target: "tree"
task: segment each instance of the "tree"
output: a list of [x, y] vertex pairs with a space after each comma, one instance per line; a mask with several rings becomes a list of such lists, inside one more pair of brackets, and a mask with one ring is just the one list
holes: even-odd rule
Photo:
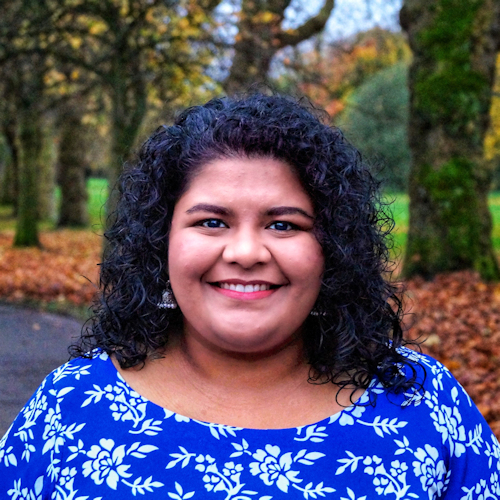
[[239, 14], [238, 33], [234, 46], [234, 55], [229, 75], [224, 83], [225, 90], [230, 94], [248, 89], [251, 84], [258, 82], [266, 82], [271, 60], [278, 50], [288, 46], [294, 46], [303, 41], [322, 31], [334, 6], [334, 0], [325, 0], [324, 4], [319, 13], [295, 29], [283, 29], [282, 24], [286, 8], [290, 5], [291, 0], [242, 0], [241, 9]]
[[411, 52], [404, 36], [400, 33], [395, 33], [379, 28], [374, 28], [346, 40], [338, 40], [334, 42], [324, 43], [318, 38], [314, 47], [307, 51], [295, 50], [284, 61], [286, 70], [279, 77], [276, 82], [277, 86], [289, 92], [291, 88], [298, 88], [314, 102], [334, 116], [343, 110], [350, 95], [373, 76], [384, 69], [389, 68], [400, 62], [409, 63], [411, 56]]
[[[43, 167], [44, 139], [43, 128], [44, 124], [46, 77], [52, 66], [52, 61], [46, 52], [40, 50], [48, 41], [46, 29], [50, 20], [50, 12], [47, 1], [27, 0], [11, 0], [2, 4], [3, 10], [0, 19], [0, 65], [2, 74], [5, 78], [1, 91], [8, 105], [4, 104], [3, 110], [13, 114], [15, 121], [4, 115], [3, 124], [4, 132], [8, 138], [15, 165], [17, 160], [18, 193], [17, 204], [17, 220], [14, 246], [40, 246], [38, 235], [38, 223], [40, 212], [40, 184]], [[34, 25], [39, 29], [35, 35], [32, 31]]]
[[413, 157], [409, 183], [410, 217], [407, 248], [404, 263], [405, 276], [420, 275], [429, 278], [440, 272], [464, 269], [476, 269], [484, 279], [498, 279], [500, 275], [491, 240], [491, 216], [486, 202], [492, 173], [484, 159], [484, 139], [488, 124], [495, 70], [495, 61], [500, 41], [500, 2], [492, 0], [406, 0], [401, 11], [401, 24], [407, 33], [414, 56], [409, 79], [411, 100], [409, 141]]
[[350, 94], [345, 103], [345, 110], [340, 114], [336, 123], [353, 143], [371, 162], [380, 165], [380, 176], [383, 181], [383, 187], [398, 191], [403, 191], [407, 190], [408, 174], [411, 160], [407, 136], [408, 129], [409, 96], [407, 84], [408, 64], [401, 62], [393, 66], [380, 71], [370, 78]]
[[13, 151], [18, 162], [18, 182], [19, 190], [17, 204], [17, 220], [14, 246], [39, 246], [38, 229], [39, 206], [38, 197], [39, 173], [41, 169], [40, 161], [43, 148], [43, 137], [42, 130], [44, 103], [44, 79], [50, 63], [45, 54], [39, 53], [36, 48], [42, 40], [30, 37], [28, 33], [32, 20], [44, 24], [47, 12], [45, 3], [34, 0], [11, 0], [5, 3], [0, 21], [0, 62], [2, 69], [2, 74], [7, 76], [7, 81], [2, 87], [3, 94], [11, 106], [10, 110], [15, 113], [17, 122], [13, 123], [12, 139]]
[[[62, 76], [71, 67], [70, 74], [77, 72], [93, 75], [93, 80], [105, 90], [111, 117], [111, 165], [109, 171], [110, 184], [114, 186], [123, 166], [135, 144], [141, 125], [152, 100], [162, 99], [164, 106], [177, 100], [194, 98], [193, 89], [203, 88], [207, 94], [217, 88], [203, 72], [213, 58], [213, 47], [204, 43], [211, 28], [210, 13], [221, 0], [99, 0], [44, 0], [40, 2], [33, 0], [8, 0], [6, 12], [0, 23], [0, 66], [20, 58], [43, 58], [63, 67]], [[113, 212], [118, 192], [114, 191], [108, 202], [108, 213]]]
[[53, 222], [57, 219], [55, 194], [56, 182], [56, 172], [57, 150], [55, 141], [54, 118], [51, 113], [44, 113], [41, 126], [42, 134], [42, 147], [40, 155], [38, 176], [38, 217], [40, 221], [48, 221]]
[[35, 58], [21, 61], [20, 66], [28, 65], [29, 69], [19, 72], [19, 80], [20, 84], [19, 91], [20, 98], [18, 107], [19, 123], [19, 141], [20, 147], [18, 212], [14, 245], [22, 247], [31, 246], [39, 246], [38, 227], [39, 212], [38, 199], [38, 174], [40, 170], [40, 162], [43, 144], [42, 129], [42, 114], [41, 105], [43, 90], [44, 60], [40, 56]]
[[5, 141], [5, 147], [8, 151], [8, 158], [5, 162], [1, 190], [1, 203], [12, 205], [14, 216], [17, 216], [17, 211], [19, 187], [19, 153], [18, 130], [18, 121], [16, 109], [17, 95], [17, 84], [15, 80], [16, 73], [12, 64], [0, 66], [0, 94], [2, 98], [0, 101], [0, 129]]
[[87, 206], [88, 196], [86, 186], [86, 168], [88, 167], [86, 157], [89, 146], [89, 133], [88, 126], [84, 123], [85, 107], [80, 99], [69, 102], [60, 111], [59, 118], [60, 138], [58, 164], [59, 168], [59, 182], [61, 190], [61, 205], [58, 223], [58, 227], [80, 227], [88, 225], [89, 221]]
[[[111, 110], [111, 163], [109, 173], [110, 187], [114, 186], [123, 166], [133, 148], [152, 96], [161, 96], [165, 104], [188, 95], [193, 88], [202, 86], [210, 80], [204, 76], [204, 70], [211, 60], [210, 50], [199, 42], [209, 25], [208, 14], [221, 0], [186, 0], [179, 2], [160, 0], [65, 0], [53, 13], [53, 28], [48, 30], [56, 43], [44, 49], [61, 62], [94, 74], [108, 95]], [[108, 202], [108, 214], [112, 213], [116, 205], [118, 192], [113, 190]]]
[[494, 89], [492, 102], [490, 110], [490, 126], [485, 138], [485, 159], [491, 163], [491, 167], [494, 171], [493, 185], [493, 189], [500, 189], [500, 56], [498, 54], [496, 64], [496, 73]]

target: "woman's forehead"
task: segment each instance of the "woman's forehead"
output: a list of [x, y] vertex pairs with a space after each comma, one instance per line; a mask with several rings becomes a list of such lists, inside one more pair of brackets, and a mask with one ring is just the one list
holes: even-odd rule
[[208, 200], [214, 198], [228, 201], [233, 198], [237, 201], [244, 197], [254, 200], [281, 204], [287, 200], [304, 205], [307, 212], [312, 212], [312, 202], [295, 171], [287, 162], [270, 157], [232, 157], [230, 158], [221, 158], [209, 162], [201, 166], [187, 187], [181, 199], [203, 198]]

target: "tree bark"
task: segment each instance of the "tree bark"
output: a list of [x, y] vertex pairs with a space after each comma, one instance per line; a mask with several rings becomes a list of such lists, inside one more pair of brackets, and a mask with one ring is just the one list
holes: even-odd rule
[[495, 60], [499, 45], [500, 3], [494, 0], [406, 0], [400, 14], [401, 24], [407, 33], [414, 57], [410, 70], [410, 92], [411, 100], [409, 140], [413, 158], [409, 181], [410, 215], [408, 239], [403, 268], [404, 276], [421, 275], [428, 279], [441, 272], [469, 269], [477, 270], [484, 279], [493, 280], [500, 278], [498, 263], [494, 254], [491, 239], [492, 224], [487, 199], [492, 174], [484, 160], [483, 142], [488, 125], [495, 70]]
[[15, 218], [17, 215], [17, 211], [19, 187], [19, 149], [17, 135], [17, 121], [12, 117], [3, 124], [3, 131], [5, 139], [5, 144], [9, 151], [9, 157], [6, 162], [1, 191], [1, 203], [4, 204], [13, 206], [13, 214]]
[[54, 132], [52, 120], [44, 116], [42, 119], [42, 146], [39, 164], [38, 183], [38, 218], [42, 221], [50, 221], [55, 222], [56, 218], [55, 185], [56, 187], [56, 150], [54, 142]]
[[119, 197], [117, 182], [125, 163], [129, 158], [130, 153], [137, 139], [140, 127], [147, 110], [147, 83], [142, 79], [138, 78], [134, 85], [127, 85], [126, 79], [121, 77], [118, 69], [116, 78], [117, 82], [112, 91], [112, 116], [111, 159], [112, 163], [108, 171], [109, 195], [106, 206], [107, 222], [106, 227], [110, 227], [113, 220]]
[[88, 127], [82, 122], [84, 111], [81, 106], [69, 104], [60, 115], [60, 126], [61, 130], [58, 162], [59, 170], [59, 182], [61, 190], [61, 201], [59, 214], [58, 227], [84, 227], [88, 225], [89, 219], [87, 203], [88, 199], [86, 184], [86, 173], [87, 163], [86, 154], [88, 146]]
[[318, 14], [296, 29], [283, 30], [281, 26], [286, 8], [290, 5], [290, 0], [243, 0], [238, 25], [238, 33], [234, 47], [234, 55], [230, 73], [224, 84], [225, 91], [230, 94], [247, 90], [253, 84], [267, 82], [267, 75], [272, 58], [278, 50], [286, 46], [294, 46], [301, 42], [322, 31], [334, 6], [334, 0], [325, 0], [324, 6]]
[[20, 111], [20, 132], [19, 136], [20, 144], [20, 186], [18, 206], [18, 214], [14, 246], [21, 247], [36, 246], [40, 246], [38, 234], [38, 174], [40, 165], [39, 163], [42, 150], [41, 116], [32, 107], [28, 107]]
[[19, 158], [19, 144], [18, 137], [19, 127], [17, 111], [20, 83], [20, 74], [14, 63], [10, 62], [5, 64], [0, 67], [0, 92], [2, 96], [0, 103], [1, 132], [5, 138], [5, 142], [10, 154], [10, 160], [7, 164], [1, 196], [3, 203], [13, 205], [14, 209], [13, 215], [17, 217], [17, 204], [19, 189], [19, 176], [18, 172]]

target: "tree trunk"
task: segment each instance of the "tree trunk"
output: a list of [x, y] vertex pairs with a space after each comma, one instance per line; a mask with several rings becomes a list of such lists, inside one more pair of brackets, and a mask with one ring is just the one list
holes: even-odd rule
[[0, 133], [0, 205], [12, 205], [12, 200], [9, 195], [10, 195], [10, 182], [7, 170], [10, 164], [10, 153], [5, 142], [4, 138]]
[[38, 235], [38, 176], [40, 165], [40, 157], [42, 149], [41, 117], [39, 113], [31, 107], [20, 111], [20, 133], [19, 137], [20, 145], [20, 162], [19, 167], [20, 186], [18, 208], [18, 214], [14, 246], [21, 247], [36, 246], [40, 246]]
[[6, 169], [4, 177], [4, 183], [2, 186], [2, 203], [13, 205], [14, 210], [13, 214], [16, 218], [18, 210], [19, 182], [19, 146], [17, 134], [17, 120], [12, 117], [4, 123], [3, 128], [6, 144], [9, 150], [10, 156], [9, 160], [6, 164]]
[[112, 123], [111, 165], [108, 171], [109, 191], [109, 195], [106, 206], [107, 220], [106, 227], [109, 227], [113, 220], [119, 197], [119, 192], [117, 182], [119, 177], [123, 170], [124, 163], [128, 160], [131, 151], [134, 146], [143, 120], [147, 109], [146, 83], [138, 80], [135, 87], [126, 88], [124, 79], [113, 88], [114, 94], [113, 98]]
[[38, 188], [38, 208], [39, 212], [38, 216], [39, 220], [50, 221], [56, 221], [56, 215], [55, 191], [56, 163], [56, 150], [54, 142], [54, 127], [51, 119], [44, 117], [42, 128], [42, 147], [39, 165], [40, 169], [38, 176], [39, 187]]
[[13, 194], [13, 164], [11, 154], [4, 138], [0, 136], [0, 205], [5, 205], [14, 207], [15, 203], [15, 198]]
[[5, 142], [10, 154], [10, 160], [7, 164], [4, 180], [6, 184], [2, 186], [1, 195], [3, 203], [14, 205], [14, 210], [13, 216], [17, 217], [17, 210], [19, 187], [19, 143], [18, 139], [19, 125], [19, 120], [17, 114], [20, 84], [20, 74], [15, 64], [11, 62], [4, 65], [0, 69], [0, 80], [2, 84], [0, 90], [2, 97], [0, 104], [1, 125], [1, 132], [5, 138]]
[[305, 40], [322, 31], [334, 6], [334, 0], [325, 0], [324, 6], [317, 15], [295, 29], [283, 30], [281, 26], [286, 8], [290, 4], [290, 0], [243, 0], [238, 25], [238, 33], [234, 47], [234, 55], [230, 73], [224, 84], [225, 91], [230, 94], [248, 90], [252, 84], [266, 82], [271, 60], [278, 50], [286, 46], [293, 46]]
[[86, 171], [87, 165], [86, 154], [88, 146], [88, 128], [82, 121], [84, 111], [77, 106], [68, 105], [60, 117], [61, 130], [59, 152], [59, 182], [61, 190], [61, 202], [59, 216], [58, 227], [83, 227], [88, 225], [89, 221], [87, 202], [88, 196], [86, 185]]
[[487, 202], [491, 173], [484, 159], [483, 149], [484, 137], [488, 126], [496, 57], [499, 41], [498, 25], [500, 18], [500, 4], [494, 0], [406, 0], [401, 13], [401, 23], [408, 35], [414, 57], [410, 70], [410, 86], [411, 102], [409, 139], [413, 158], [409, 181], [410, 217], [407, 247], [403, 269], [404, 276], [421, 275], [428, 279], [441, 272], [469, 269], [477, 270], [484, 279], [492, 280], [500, 278], [498, 263], [494, 254], [491, 239], [492, 222]]

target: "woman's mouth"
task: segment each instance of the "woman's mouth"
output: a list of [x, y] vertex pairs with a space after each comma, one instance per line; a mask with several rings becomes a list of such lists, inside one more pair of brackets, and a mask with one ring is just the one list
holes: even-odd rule
[[230, 282], [213, 282], [215, 283], [210, 283], [215, 289], [224, 295], [232, 298], [241, 299], [258, 299], [267, 297], [280, 287], [280, 285], [275, 285], [268, 283], [251, 283], [247, 284]]
[[248, 284], [246, 285], [222, 282], [215, 284], [223, 289], [232, 290], [239, 292], [248, 293], [267, 290], [271, 289], [271, 284]]

